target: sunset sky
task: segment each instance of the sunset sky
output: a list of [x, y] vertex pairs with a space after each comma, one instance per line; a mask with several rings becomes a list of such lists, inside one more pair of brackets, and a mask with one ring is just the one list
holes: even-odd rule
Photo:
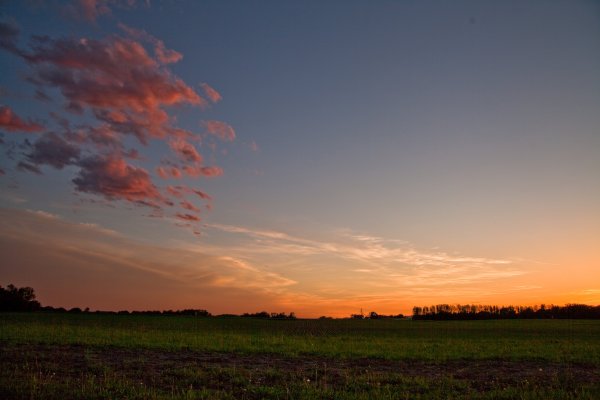
[[0, 285], [33, 286], [42, 305], [112, 310], [205, 308], [213, 313], [294, 312], [301, 317], [346, 316], [356, 312], [409, 313], [413, 306], [443, 303], [524, 304], [600, 303], [600, 3], [595, 1], [194, 1], [0, 1]]

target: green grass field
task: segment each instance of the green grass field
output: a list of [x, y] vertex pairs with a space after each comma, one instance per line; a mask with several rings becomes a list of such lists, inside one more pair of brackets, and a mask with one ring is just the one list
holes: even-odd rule
[[307, 398], [314, 399], [421, 398], [600, 398], [600, 321], [578, 320], [521, 320], [440, 322], [400, 320], [266, 320], [239, 318], [202, 318], [175, 316], [153, 316], [73, 314], [0, 314], [0, 398], [219, 398], [276, 399]]

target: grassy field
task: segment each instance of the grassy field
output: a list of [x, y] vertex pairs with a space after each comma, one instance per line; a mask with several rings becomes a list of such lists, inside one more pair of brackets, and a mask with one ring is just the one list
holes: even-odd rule
[[73, 314], [0, 314], [0, 398], [156, 398], [305, 399], [511, 398], [600, 398], [600, 321], [572, 320], [523, 320], [439, 322], [400, 320], [270, 320], [231, 318], [202, 318], [175, 316], [153, 316]]

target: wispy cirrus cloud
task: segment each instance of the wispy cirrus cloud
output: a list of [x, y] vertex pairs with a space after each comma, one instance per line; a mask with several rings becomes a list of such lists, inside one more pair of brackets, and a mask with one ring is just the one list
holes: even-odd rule
[[595, 295], [600, 296], [600, 288], [598, 289], [584, 289], [579, 293], [586, 295]]
[[[517, 260], [479, 257], [452, 254], [438, 250], [423, 250], [406, 241], [385, 239], [377, 236], [359, 234], [349, 231], [339, 231], [328, 234], [328, 240], [320, 240], [292, 235], [282, 232], [222, 224], [207, 224], [209, 234], [223, 232], [236, 237], [227, 248], [231, 254], [254, 260], [262, 260], [288, 271], [297, 271], [306, 278], [298, 284], [304, 289], [304, 295], [330, 301], [353, 302], [374, 292], [378, 292], [377, 302], [391, 305], [407, 300], [409, 295], [421, 298], [451, 296], [471, 297], [479, 293], [482, 297], [531, 290], [530, 285], [515, 284], [514, 280], [530, 273]], [[287, 293], [292, 300], [299, 293]]]
[[586, 288], [588, 289], [583, 289], [576, 291], [568, 293], [567, 295], [570, 300], [568, 301], [575, 303], [579, 302], [596, 304], [600, 304], [600, 288]]
[[29, 210], [29, 209], [25, 211], [27, 212], [43, 218], [50, 219], [61, 219], [59, 218], [61, 217], [56, 214], [50, 213], [46, 211], [40, 210]]
[[209, 227], [227, 232], [243, 234], [249, 237], [262, 240], [272, 240], [272, 242], [263, 242], [267, 244], [288, 246], [288, 250], [293, 249], [292, 245], [297, 246], [298, 252], [305, 254], [332, 253], [341, 257], [369, 263], [376, 262], [378, 266], [382, 263], [401, 263], [419, 266], [437, 266], [461, 264], [482, 265], [507, 265], [513, 262], [509, 260], [453, 255], [439, 251], [423, 251], [415, 249], [411, 244], [405, 241], [385, 239], [377, 236], [355, 235], [344, 232], [338, 233], [336, 242], [323, 242], [294, 236], [281, 232], [221, 224], [208, 224]]
[[[239, 257], [214, 255], [203, 252], [145, 244], [95, 224], [71, 222], [44, 211], [32, 211], [0, 209], [0, 248], [3, 254], [15, 264], [27, 259], [22, 268], [13, 268], [5, 263], [0, 264], [0, 273], [8, 279], [22, 281], [33, 275], [43, 277], [35, 286], [38, 293], [44, 294], [43, 303], [58, 306], [87, 306], [104, 309], [129, 309], [206, 308], [213, 312], [237, 312], [241, 310], [254, 311], [266, 308], [270, 309], [278, 304], [276, 296], [285, 288], [292, 287], [296, 282], [282, 274]], [[69, 303], [61, 303], [61, 296], [69, 299]], [[73, 299], [80, 303], [72, 305]], [[111, 296], [106, 296], [107, 291], [111, 291]]]

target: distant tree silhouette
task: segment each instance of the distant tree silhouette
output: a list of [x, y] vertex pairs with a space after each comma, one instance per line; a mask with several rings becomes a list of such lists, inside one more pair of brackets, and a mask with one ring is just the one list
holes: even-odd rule
[[351, 315], [351, 318], [360, 319], [373, 319], [371, 320], [378, 319], [403, 319], [404, 315], [403, 314], [389, 315], [380, 314], [374, 311], [371, 311], [368, 315], [364, 316], [361, 314], [355, 314]]
[[457, 305], [439, 304], [439, 305], [420, 307], [415, 306], [413, 309], [413, 320], [477, 320], [502, 319], [600, 319], [600, 306], [593, 306], [582, 304], [568, 304], [564, 306], [559, 306], [553, 305], [547, 306], [543, 304], [540, 306], [502, 306], [502, 307], [491, 305]]
[[14, 311], [18, 312], [27, 311], [34, 311], [40, 309], [40, 303], [34, 299], [36, 298], [33, 287], [26, 287], [16, 288], [13, 284], [9, 284], [6, 289], [0, 286], [0, 311]]
[[286, 315], [286, 314], [282, 312], [278, 313], [269, 313], [265, 311], [260, 311], [262, 312], [252, 313], [245, 313], [240, 316], [248, 318], [272, 319], [281, 319], [281, 320], [285, 319], [292, 320], [296, 319], [296, 316], [294, 312], [290, 312], [290, 313]]

